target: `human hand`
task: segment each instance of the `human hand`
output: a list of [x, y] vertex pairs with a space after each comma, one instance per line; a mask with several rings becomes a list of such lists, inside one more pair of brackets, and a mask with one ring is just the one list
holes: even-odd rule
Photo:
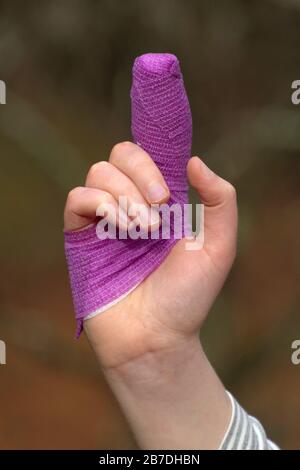
[[[201, 250], [186, 251], [186, 239], [179, 240], [162, 264], [126, 297], [106, 311], [86, 321], [85, 330], [103, 368], [117, 368], [150, 352], [159, 352], [172, 347], [178, 343], [187, 344], [198, 336], [199, 331], [226, 278], [234, 259], [236, 250], [237, 216], [236, 194], [232, 185], [215, 174], [198, 157], [192, 157], [188, 163], [187, 172], [190, 183], [197, 191], [204, 206], [204, 245]], [[87, 176], [85, 187], [77, 188], [69, 193], [65, 209], [64, 222], [66, 230], [79, 230], [95, 221], [97, 208], [106, 201], [112, 203], [117, 207], [118, 196], [126, 196], [129, 202], [142, 204], [149, 208], [151, 203], [162, 203], [168, 201], [170, 194], [162, 174], [149, 155], [138, 146], [129, 142], [123, 142], [113, 148], [108, 162], [99, 162], [92, 166]]]

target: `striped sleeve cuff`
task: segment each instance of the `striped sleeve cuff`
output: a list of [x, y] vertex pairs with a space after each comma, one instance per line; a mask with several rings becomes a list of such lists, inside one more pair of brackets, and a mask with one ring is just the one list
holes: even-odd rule
[[243, 408], [238, 403], [229, 392], [227, 392], [231, 402], [232, 408], [232, 413], [231, 420], [222, 442], [218, 450], [278, 450], [279, 448], [271, 441], [267, 437], [264, 429], [257, 419], [247, 414]]

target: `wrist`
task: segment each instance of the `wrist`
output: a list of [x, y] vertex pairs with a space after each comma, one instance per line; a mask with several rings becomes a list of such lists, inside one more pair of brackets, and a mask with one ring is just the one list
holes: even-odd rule
[[201, 346], [198, 334], [187, 336], [181, 336], [177, 335], [170, 338], [154, 338], [148, 339], [148, 347], [144, 349], [143, 353], [124, 362], [120, 362], [116, 365], [112, 367], [107, 367], [102, 364], [102, 370], [107, 378], [128, 384], [136, 387], [141, 383], [144, 390], [148, 387], [155, 386], [156, 388], [158, 382], [161, 384], [167, 384], [178, 376], [178, 372], [185, 368], [187, 363], [191, 364], [197, 360], [198, 365], [205, 362], [206, 358]]
[[220, 445], [229, 422], [231, 413], [229, 400], [224, 388], [206, 357], [199, 340], [196, 335], [160, 350], [149, 351], [142, 356], [114, 368], [104, 369], [105, 376], [121, 407], [130, 425], [138, 443], [143, 449], [216, 449]]

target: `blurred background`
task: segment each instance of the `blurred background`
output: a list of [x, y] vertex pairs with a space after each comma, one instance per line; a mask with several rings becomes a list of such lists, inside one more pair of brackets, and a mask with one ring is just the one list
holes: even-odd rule
[[226, 386], [250, 412], [262, 420], [270, 437], [284, 448], [300, 448], [300, 368], [291, 364], [291, 342], [300, 338], [300, 267], [299, 244], [300, 218], [300, 108], [291, 104], [291, 82], [300, 78], [300, 0], [229, 0], [225, 2], [206, 0], [152, 0], [83, 0], [31, 1], [0, 1], [0, 78], [7, 84], [7, 104], [0, 106], [1, 275], [0, 284], [0, 338], [7, 344], [7, 364], [0, 367], [0, 449], [34, 448], [132, 449], [136, 444], [102, 376], [84, 337], [76, 342], [72, 303], [63, 251], [62, 215], [65, 198], [70, 188], [83, 184], [87, 170], [92, 163], [107, 158], [114, 143], [130, 138], [130, 101], [131, 67], [135, 57], [146, 52], [173, 52], [180, 59], [194, 119], [194, 153], [202, 155], [212, 168], [235, 185], [238, 191], [240, 215], [239, 249], [236, 263], [203, 331], [203, 339], [208, 354]]

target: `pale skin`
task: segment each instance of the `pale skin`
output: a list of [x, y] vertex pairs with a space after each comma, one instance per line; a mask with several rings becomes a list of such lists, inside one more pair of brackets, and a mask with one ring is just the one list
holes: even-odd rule
[[[144, 449], [218, 449], [231, 418], [231, 404], [223, 386], [202, 349], [199, 333], [206, 317], [221, 289], [233, 263], [236, 252], [237, 224], [237, 211], [236, 192], [232, 185], [212, 172], [199, 157], [192, 157], [187, 166], [187, 173], [190, 184], [196, 189], [205, 208], [205, 237], [203, 249], [196, 251], [187, 251], [184, 238], [177, 243], [161, 266], [149, 276], [124, 299], [103, 313], [84, 322], [84, 328], [106, 378], [128, 420], [139, 446]], [[97, 208], [108, 202], [113, 204], [118, 211], [118, 196], [126, 196], [131, 203], [143, 204], [149, 209], [151, 204], [167, 202], [170, 194], [163, 176], [148, 154], [132, 142], [123, 142], [113, 147], [108, 162], [100, 162], [93, 165], [87, 175], [85, 187], [76, 188], [70, 192], [65, 206], [64, 221], [64, 230], [80, 230], [95, 221]], [[127, 215], [121, 210], [120, 225], [130, 222]], [[160, 223], [155, 219], [152, 224]]]

